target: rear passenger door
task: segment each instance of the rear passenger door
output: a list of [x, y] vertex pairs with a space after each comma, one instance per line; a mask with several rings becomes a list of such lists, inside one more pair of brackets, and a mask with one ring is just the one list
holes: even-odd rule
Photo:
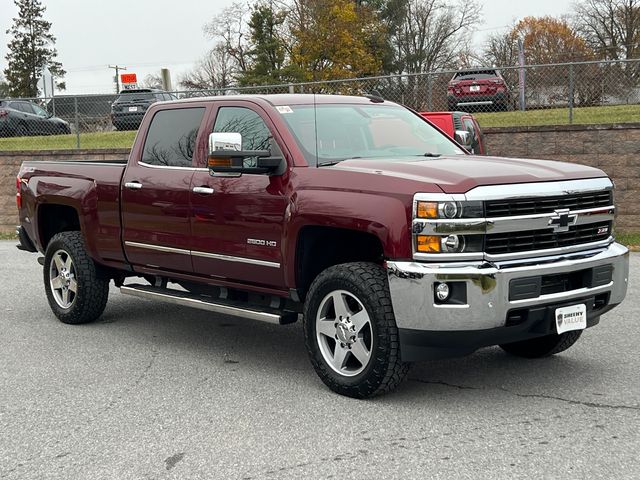
[[140, 131], [139, 135], [146, 135], [145, 141], [136, 144], [136, 150], [132, 152], [122, 183], [122, 216], [124, 248], [127, 259], [139, 271], [156, 270], [192, 273], [192, 266], [190, 252], [191, 229], [190, 224], [190, 185], [194, 170], [194, 158], [198, 148], [203, 148], [200, 139], [200, 127], [207, 108], [202, 104], [186, 104], [166, 109], [155, 109], [146, 132]]

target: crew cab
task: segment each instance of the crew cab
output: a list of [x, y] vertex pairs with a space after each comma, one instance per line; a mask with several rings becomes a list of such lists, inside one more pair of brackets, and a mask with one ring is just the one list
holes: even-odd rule
[[328, 387], [341, 394], [362, 399], [394, 389], [405, 377], [412, 362], [470, 354], [483, 346], [500, 345], [507, 353], [525, 357], [544, 357], [566, 350], [626, 296], [629, 252], [612, 237], [614, 211], [612, 181], [600, 170], [575, 164], [472, 156], [418, 114], [392, 102], [360, 97], [309, 95], [203, 97], [153, 104], [146, 113], [127, 162], [24, 162], [17, 178], [20, 249], [43, 253], [44, 285], [50, 307], [59, 320], [72, 325], [96, 320], [105, 309], [111, 280], [123, 294], [281, 325], [302, 319], [307, 350], [316, 372]]
[[435, 112], [420, 112], [421, 115], [443, 131], [445, 134], [454, 139], [463, 146], [470, 153], [479, 155], [483, 155], [487, 153], [483, 133], [475, 117], [471, 114], [464, 112], [446, 112], [439, 111]]

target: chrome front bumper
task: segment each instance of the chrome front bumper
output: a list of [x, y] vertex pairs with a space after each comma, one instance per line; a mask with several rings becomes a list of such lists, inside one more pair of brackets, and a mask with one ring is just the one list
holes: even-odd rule
[[[387, 261], [387, 268], [391, 295], [397, 326], [402, 329], [442, 332], [481, 331], [505, 326], [508, 311], [547, 304], [563, 303], [609, 292], [607, 305], [617, 305], [625, 298], [627, 288], [629, 263], [628, 248], [614, 242], [608, 247], [588, 252], [579, 252], [554, 258], [526, 259], [526, 265], [514, 266], [513, 262], [500, 264], [482, 262], [462, 264], [407, 262]], [[600, 286], [544, 295], [524, 300], [509, 300], [510, 280], [540, 275], [553, 275], [596, 267], [610, 264], [613, 268], [611, 282]], [[434, 298], [434, 284], [453, 281], [466, 283], [467, 300], [465, 305], [436, 305]]]

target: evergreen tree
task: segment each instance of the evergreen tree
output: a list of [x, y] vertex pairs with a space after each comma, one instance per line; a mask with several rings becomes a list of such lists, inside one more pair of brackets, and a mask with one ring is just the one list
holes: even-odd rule
[[281, 33], [286, 17], [286, 10], [275, 10], [272, 3], [259, 3], [254, 5], [248, 25], [250, 32], [251, 49], [247, 53], [251, 60], [249, 68], [239, 76], [240, 85], [271, 84], [279, 83], [291, 80], [289, 70], [284, 66], [286, 55], [285, 45]]
[[[39, 0], [13, 0], [19, 10], [18, 17], [13, 19], [13, 24], [6, 33], [12, 37], [8, 45], [9, 52], [5, 58], [9, 64], [3, 72], [9, 85], [9, 94], [14, 97], [38, 97], [38, 82], [45, 66], [55, 78], [63, 78], [65, 73], [60, 62], [56, 61], [57, 52], [54, 46], [56, 39], [50, 32], [51, 23], [43, 19], [44, 8]], [[65, 89], [65, 83], [57, 83], [58, 89]]]

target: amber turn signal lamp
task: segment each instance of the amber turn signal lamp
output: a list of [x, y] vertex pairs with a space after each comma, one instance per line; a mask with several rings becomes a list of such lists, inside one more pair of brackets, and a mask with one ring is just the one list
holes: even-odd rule
[[418, 201], [417, 204], [417, 218], [438, 218], [438, 202], [430, 202]]
[[231, 158], [230, 158], [209, 157], [208, 160], [208, 166], [211, 167], [230, 167], [232, 166], [232, 162]]
[[417, 251], [423, 253], [440, 253], [441, 249], [441, 240], [439, 236], [417, 235]]

